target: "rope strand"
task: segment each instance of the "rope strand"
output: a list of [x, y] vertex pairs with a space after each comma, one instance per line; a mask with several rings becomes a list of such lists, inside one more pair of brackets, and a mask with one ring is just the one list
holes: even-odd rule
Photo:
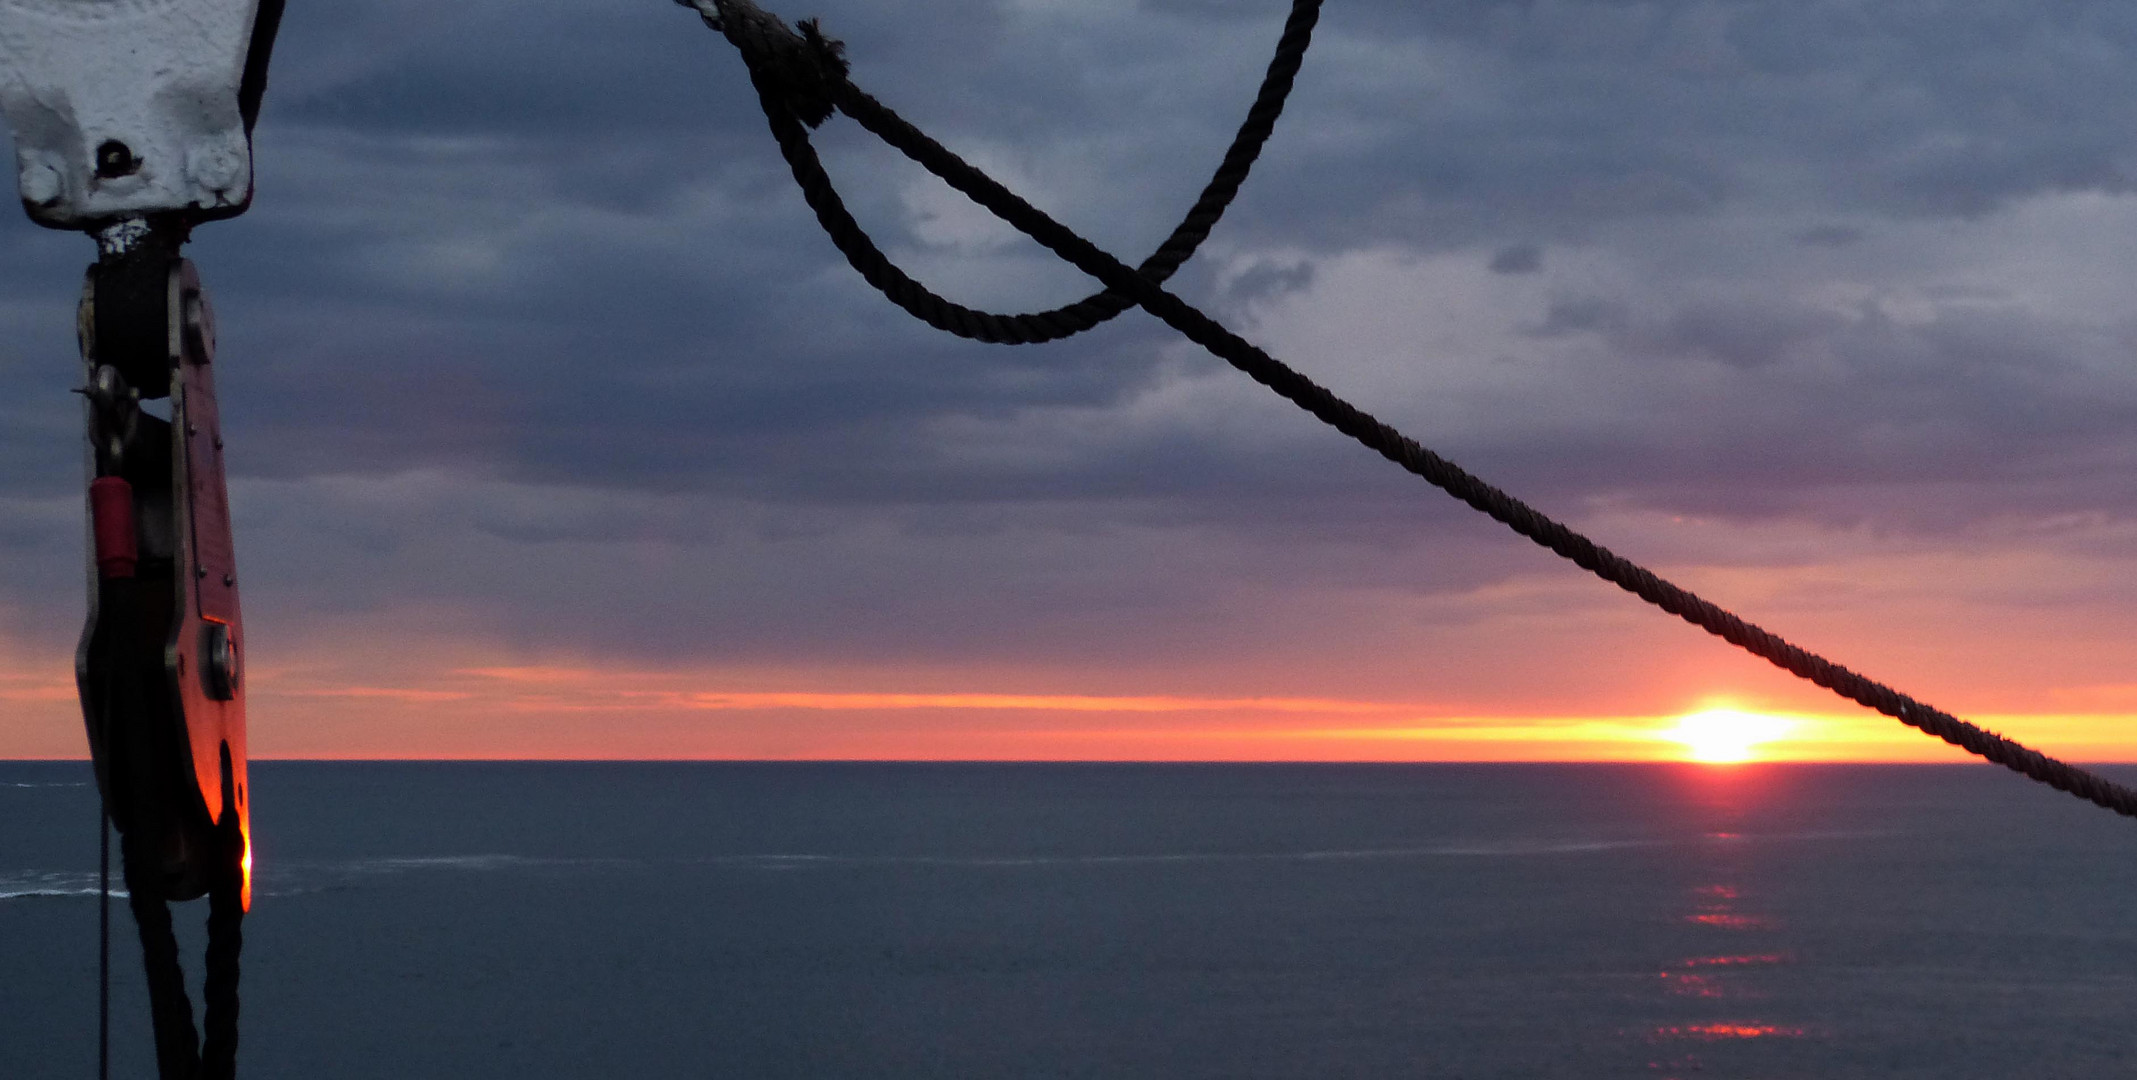
[[140, 851], [138, 843], [128, 834], [121, 835], [123, 873], [143, 950], [159, 1076], [164, 1080], [198, 1080], [200, 1062], [197, 1037], [169, 907], [158, 893], [147, 853]]
[[234, 876], [216, 884], [210, 890], [207, 944], [204, 963], [202, 1038], [200, 1053], [200, 1075], [203, 1080], [231, 1080], [235, 1077], [239, 1030], [239, 979], [244, 911], [238, 880]]
[[[1110, 288], [1045, 312], [998, 314], [957, 304], [906, 275], [865, 237], [823, 175], [814, 188], [829, 200], [817, 212], [841, 221], [847, 240], [839, 246], [863, 277], [905, 309], [934, 327], [965, 338], [998, 344], [1029, 344], [1060, 340], [1088, 330], [1137, 305], [1130, 296]], [[1286, 104], [1318, 20], [1322, 0], [1295, 0], [1254, 102], [1213, 175], [1187, 214], [1138, 271], [1152, 281], [1165, 281], [1192, 256], [1225, 213], [1251, 171]], [[840, 45], [821, 37], [813, 20], [802, 21], [799, 34], [760, 10], [706, 0], [676, 0], [700, 11], [708, 25], [721, 31], [747, 55], [776, 56], [778, 60], [751, 66], [752, 78], [767, 108], [790, 114], [799, 123], [813, 128], [827, 117], [846, 72]], [[791, 167], [823, 171], [812, 155], [805, 166], [789, 158]]]
[[1287, 400], [1410, 472], [1581, 568], [1791, 673], [1995, 763], [2125, 816], [2137, 817], [2137, 792], [1957, 718], [1780, 638], [1606, 548], [1457, 466], [1289, 367], [1042, 212], [923, 133], [849, 82], [838, 47], [807, 26], [807, 39], [791, 34], [776, 50], [762, 43], [785, 25], [744, 0], [700, 0], [716, 6], [720, 18], [707, 18], [742, 52], [774, 136], [818, 221], [853, 266], [893, 302], [933, 326], [972, 337], [959, 307], [931, 294], [884, 257], [845, 209], [808, 140], [806, 114], [795, 111], [790, 88], [801, 83], [929, 171], [1059, 256]]

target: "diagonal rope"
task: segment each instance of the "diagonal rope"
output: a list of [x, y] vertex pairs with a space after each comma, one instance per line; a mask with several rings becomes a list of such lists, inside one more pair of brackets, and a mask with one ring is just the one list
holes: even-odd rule
[[1801, 648], [1658, 576], [1462, 469], [1279, 361], [1034, 207], [915, 128], [848, 81], [839, 44], [823, 38], [813, 22], [802, 22], [799, 35], [746, 0], [681, 0], [695, 7], [742, 52], [773, 134], [820, 223], [852, 264], [900, 307], [945, 330], [935, 297], [886, 260], [844, 208], [808, 141], [807, 128], [825, 119], [834, 107], [994, 214], [1282, 397], [1409, 471], [1543, 547], [1652, 604], [1804, 679], [2000, 765], [2125, 816], [2137, 817], [2137, 792], [1994, 734]]

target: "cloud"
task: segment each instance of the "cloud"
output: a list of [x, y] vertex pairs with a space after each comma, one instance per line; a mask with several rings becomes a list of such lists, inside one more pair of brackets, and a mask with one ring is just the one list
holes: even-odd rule
[[[221, 374], [250, 604], [276, 633], [305, 634], [309, 620], [410, 618], [431, 632], [634, 658], [1160, 666], [1294, 655], [1348, 676], [1385, 650], [1366, 632], [1487, 618], [1465, 604], [1519, 603], [1539, 556], [1292, 410], [1136, 311], [1059, 346], [1008, 349], [952, 340], [914, 322], [862, 284], [818, 230], [766, 134], [733, 51], [680, 8], [395, 2], [291, 12], [259, 132], [259, 202], [245, 218], [204, 228], [192, 247], [222, 314]], [[1652, 520], [1627, 536], [1693, 568], [1748, 561], [1773, 572], [1851, 552], [1861, 529], [1906, 538], [1909, 552], [2046, 552], [2076, 568], [2126, 558], [2137, 397], [2125, 296], [2137, 266], [2132, 174], [2137, 34], [2103, 3], [1471, 2], [1330, 5], [1290, 106], [1236, 206], [1172, 286], [1299, 367], [1484, 475], [1577, 522], [1683, 517], [1725, 524], [1726, 539], [1688, 550]], [[1286, 12], [1282, 4], [840, 3], [817, 10], [850, 48], [860, 84], [1128, 260], [1148, 254], [1194, 198], [1244, 112]], [[0, 220], [0, 609], [53, 643], [72, 631], [23, 614], [78, 602], [80, 458], [71, 314], [87, 243]], [[816, 136], [853, 209], [886, 249], [941, 292], [1004, 311], [1053, 307], [1094, 287], [836, 119]], [[1754, 525], [1814, 539], [1756, 545]]]
[[1502, 274], [1520, 274], [1535, 273], [1542, 268], [1543, 249], [1534, 243], [1518, 243], [1501, 248], [1492, 255], [1488, 267], [1492, 272]]

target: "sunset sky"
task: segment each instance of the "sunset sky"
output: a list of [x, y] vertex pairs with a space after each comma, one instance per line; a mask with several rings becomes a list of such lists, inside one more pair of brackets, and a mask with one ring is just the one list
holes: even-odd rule
[[[1719, 709], [1758, 717], [1759, 758], [1956, 761], [1964, 755], [1780, 673], [1558, 561], [1295, 411], [1139, 312], [1063, 344], [1001, 348], [948, 339], [873, 294], [820, 234], [776, 153], [732, 49], [668, 0], [291, 4], [258, 132], [257, 204], [191, 245], [221, 316], [219, 365], [248, 632], [255, 757], [745, 757], [1488, 760], [1685, 758], [1686, 716]], [[1290, 105], [1245, 193], [1174, 287], [1251, 339], [1475, 472], [1767, 628], [1951, 712], [2078, 761], [2137, 761], [2137, 7], [2107, 0], [1331, 1]], [[1280, 0], [1024, 0], [895, 4], [827, 0], [781, 10], [846, 41], [858, 84], [1116, 254], [1138, 262], [1192, 200], [1245, 111], [1287, 9]], [[83, 754], [70, 668], [85, 576], [73, 307], [92, 244], [0, 212], [0, 758]], [[890, 253], [940, 292], [995, 311], [1054, 307], [1090, 285], [837, 118], [818, 137], [851, 205]]]

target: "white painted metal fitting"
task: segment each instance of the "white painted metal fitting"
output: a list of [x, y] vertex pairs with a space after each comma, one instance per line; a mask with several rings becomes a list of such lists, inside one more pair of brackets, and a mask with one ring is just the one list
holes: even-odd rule
[[25, 210], [40, 224], [64, 229], [93, 229], [116, 220], [168, 213], [213, 217], [236, 213], [251, 200], [251, 147], [238, 99], [261, 0], [0, 0], [0, 111], [14, 135], [19, 190]]

